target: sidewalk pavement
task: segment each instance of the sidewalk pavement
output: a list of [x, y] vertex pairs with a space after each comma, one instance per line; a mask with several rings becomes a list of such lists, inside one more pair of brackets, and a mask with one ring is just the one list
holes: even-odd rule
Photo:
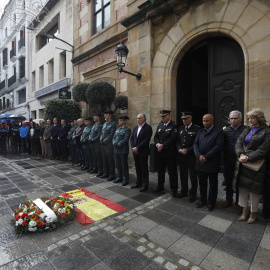
[[[113, 269], [134, 270], [184, 269], [199, 270], [207, 269], [236, 270], [263, 270], [270, 269], [270, 225], [265, 222], [260, 215], [258, 220], [254, 225], [238, 221], [238, 217], [233, 207], [226, 209], [217, 208], [210, 213], [204, 208], [196, 209], [196, 202], [190, 203], [187, 198], [177, 199], [170, 196], [167, 179], [166, 191], [156, 194], [151, 191], [155, 186], [157, 179], [157, 173], [150, 175], [150, 186], [147, 192], [141, 193], [136, 189], [130, 189], [131, 184], [135, 183], [135, 176], [131, 174], [130, 185], [124, 187], [96, 177], [92, 174], [88, 174], [71, 164], [34, 157], [14, 155], [9, 154], [0, 158], [0, 269], [34, 269], [38, 270], [63, 269], [80, 269], [103, 270]], [[93, 224], [83, 226], [75, 221], [69, 225], [63, 226], [52, 232], [17, 236], [10, 224], [13, 210], [30, 197], [33, 200], [40, 197], [54, 195], [79, 188], [85, 188], [103, 197], [118, 203], [128, 209]], [[220, 186], [218, 206], [224, 197], [223, 187]], [[220, 175], [220, 184], [223, 176]]]

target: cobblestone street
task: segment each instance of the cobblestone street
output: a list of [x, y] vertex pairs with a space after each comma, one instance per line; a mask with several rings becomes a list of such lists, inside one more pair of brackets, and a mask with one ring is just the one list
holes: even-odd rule
[[[61, 269], [88, 269], [95, 270], [120, 269], [143, 269], [147, 270], [172, 269], [211, 269], [264, 270], [269, 269], [270, 259], [270, 227], [262, 218], [260, 213], [258, 221], [254, 224], [250, 225], [245, 222], [239, 222], [233, 207], [223, 210], [218, 207], [224, 197], [223, 188], [219, 187], [220, 191], [216, 209], [212, 212], [207, 212], [206, 207], [197, 209], [196, 205], [197, 201], [193, 203], [188, 202], [188, 198], [177, 199], [170, 196], [169, 187], [166, 185], [166, 192], [155, 194], [151, 191], [156, 185], [157, 173], [151, 175], [149, 190], [145, 193], [139, 193], [138, 189], [130, 189], [131, 184], [135, 183], [135, 176], [131, 174], [130, 184], [125, 187], [96, 177], [68, 163], [48, 160], [42, 158], [7, 154], [0, 157], [0, 269], [36, 269], [40, 270]], [[127, 210], [91, 224], [83, 226], [75, 221], [71, 224], [59, 228], [52, 232], [38, 233], [20, 236], [16, 236], [10, 222], [12, 211], [28, 198], [35, 199], [44, 196], [57, 195], [63, 192], [70, 191], [79, 188], [84, 188], [127, 208]]]

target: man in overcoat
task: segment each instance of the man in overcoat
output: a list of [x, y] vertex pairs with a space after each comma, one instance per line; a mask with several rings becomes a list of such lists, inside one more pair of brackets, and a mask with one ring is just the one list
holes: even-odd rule
[[[193, 147], [196, 158], [196, 170], [198, 171], [198, 175], [200, 188], [200, 200], [197, 205], [198, 209], [206, 204], [207, 204], [208, 211], [212, 211], [214, 209], [217, 197], [218, 189], [218, 173], [220, 165], [220, 160], [222, 148], [223, 148], [224, 136], [223, 130], [220, 129], [214, 126], [214, 118], [212, 114], [205, 114], [202, 119], [204, 128], [198, 131]], [[208, 178], [209, 180], [209, 186], [208, 201], [207, 198], [207, 194]]]
[[140, 192], [145, 192], [148, 188], [149, 181], [148, 158], [150, 151], [149, 145], [152, 135], [153, 131], [151, 126], [146, 123], [146, 116], [143, 114], [139, 114], [137, 117], [137, 121], [138, 125], [134, 127], [130, 140], [130, 144], [132, 149], [135, 166], [136, 170], [137, 180], [135, 184], [130, 187], [133, 188], [140, 188]]

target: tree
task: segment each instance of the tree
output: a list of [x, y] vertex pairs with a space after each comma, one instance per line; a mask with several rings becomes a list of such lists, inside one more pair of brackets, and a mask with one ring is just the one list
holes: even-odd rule
[[119, 109], [118, 108], [122, 110], [126, 110], [128, 107], [128, 97], [124, 95], [120, 95], [116, 97], [114, 101], [115, 105], [115, 109]]
[[103, 112], [107, 110], [110, 110], [116, 94], [116, 90], [113, 85], [105, 81], [96, 81], [98, 82], [94, 82], [90, 83], [87, 89], [86, 94], [86, 98], [88, 103], [93, 107], [94, 111]]
[[75, 101], [78, 102], [83, 101], [87, 102], [86, 93], [86, 91], [89, 85], [89, 83], [78, 83], [77, 85], [73, 87], [72, 91], [72, 95]]
[[68, 100], [52, 99], [53, 100], [48, 100], [45, 104], [44, 113], [45, 111], [45, 119], [52, 119], [57, 116], [58, 120], [65, 119], [67, 123], [71, 121], [72, 120], [77, 119], [81, 117], [81, 108], [80, 104], [72, 100]]

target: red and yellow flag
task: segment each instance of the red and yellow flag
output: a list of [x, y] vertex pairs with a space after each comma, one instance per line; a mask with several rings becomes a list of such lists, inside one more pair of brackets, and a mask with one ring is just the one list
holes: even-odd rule
[[94, 222], [105, 218], [116, 213], [126, 210], [126, 208], [114, 202], [102, 197], [83, 188], [79, 189], [60, 194], [62, 196], [68, 198], [72, 198], [76, 199], [75, 207], [75, 217], [76, 221], [83, 225], [90, 224]]

